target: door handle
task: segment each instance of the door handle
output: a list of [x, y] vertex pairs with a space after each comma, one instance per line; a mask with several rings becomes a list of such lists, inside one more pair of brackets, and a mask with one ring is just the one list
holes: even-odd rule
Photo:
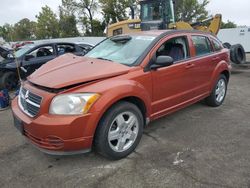
[[189, 63], [191, 64], [187, 64], [186, 67], [186, 69], [190, 69], [194, 67], [196, 65]]

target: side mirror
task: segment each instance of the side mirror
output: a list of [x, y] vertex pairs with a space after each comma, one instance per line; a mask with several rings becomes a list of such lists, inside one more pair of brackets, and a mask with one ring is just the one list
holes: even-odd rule
[[168, 56], [158, 56], [155, 62], [151, 67], [151, 69], [155, 69], [163, 67], [167, 67], [168, 66], [173, 65], [174, 61], [172, 57]]
[[25, 59], [24, 57], [25, 61], [29, 61], [30, 59], [34, 58], [34, 56], [29, 54], [27, 54], [26, 56], [25, 54]]

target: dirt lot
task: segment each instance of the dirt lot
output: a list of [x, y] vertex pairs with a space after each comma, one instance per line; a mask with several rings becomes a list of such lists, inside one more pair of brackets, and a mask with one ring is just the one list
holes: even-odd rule
[[250, 69], [241, 69], [234, 70], [232, 75], [227, 98], [224, 105], [219, 108], [210, 108], [201, 103], [196, 104], [190, 107], [154, 122], [146, 129], [142, 140], [139, 146], [135, 152], [127, 158], [119, 161], [109, 161], [94, 153], [85, 154], [73, 156], [55, 157], [46, 155], [36, 149], [23, 138], [13, 126], [11, 114], [10, 110], [6, 111], [0, 113], [0, 187], [115, 187], [186, 187], [250, 187], [250, 86]]

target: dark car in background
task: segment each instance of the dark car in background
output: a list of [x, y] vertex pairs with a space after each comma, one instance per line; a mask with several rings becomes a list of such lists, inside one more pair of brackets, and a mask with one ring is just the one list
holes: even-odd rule
[[83, 42], [77, 42], [76, 44], [80, 46], [85, 52], [86, 53], [90, 51], [90, 50], [94, 48], [95, 45]]
[[5, 59], [9, 57], [9, 54], [13, 53], [13, 50], [11, 49], [5, 48], [7, 47], [0, 46], [0, 62], [2, 57], [2, 59]]
[[26, 45], [30, 45], [35, 43], [32, 41], [25, 41], [23, 42], [18, 42], [12, 45], [12, 48], [16, 51], [17, 51], [22, 48], [26, 46]]
[[6, 55], [3, 56], [4, 60], [0, 62], [0, 88], [6, 88], [11, 90], [17, 87], [18, 83], [17, 66], [20, 73], [21, 78], [24, 79], [45, 63], [61, 55], [68, 53], [72, 53], [76, 55], [81, 56], [85, 55], [86, 50], [78, 45], [73, 43], [61, 42], [54, 43], [46, 43], [38, 45], [28, 45], [12, 54]]

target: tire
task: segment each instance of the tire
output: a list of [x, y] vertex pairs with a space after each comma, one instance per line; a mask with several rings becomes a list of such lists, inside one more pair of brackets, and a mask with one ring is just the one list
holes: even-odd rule
[[223, 47], [229, 49], [231, 48], [231, 44], [227, 42], [225, 43], [223, 43]]
[[[112, 106], [104, 115], [100, 121], [96, 131], [94, 142], [94, 149], [100, 154], [110, 159], [114, 160], [118, 160], [127, 156], [132, 153], [139, 143], [141, 139], [143, 133], [144, 123], [143, 116], [141, 112], [136, 105], [128, 102], [122, 101]], [[130, 118], [133, 123], [127, 123]], [[128, 128], [130, 124], [131, 128]]]
[[14, 89], [18, 86], [18, 80], [17, 76], [15, 72], [5, 72], [0, 78], [0, 88], [3, 89], [13, 90]]
[[237, 55], [235, 51], [237, 51], [234, 49], [236, 48], [232, 46], [230, 49], [230, 58], [231, 62], [235, 63], [237, 60], [236, 59], [236, 55]]
[[[225, 75], [221, 74], [214, 87], [212, 92], [209, 97], [208, 96], [205, 100], [208, 106], [214, 107], [218, 107], [222, 105], [225, 99], [227, 92], [228, 81]], [[219, 96], [220, 95], [222, 96]]]
[[233, 63], [238, 64], [244, 64], [246, 61], [246, 56], [245, 51], [242, 45], [238, 44], [231, 46], [230, 51], [230, 58]]

